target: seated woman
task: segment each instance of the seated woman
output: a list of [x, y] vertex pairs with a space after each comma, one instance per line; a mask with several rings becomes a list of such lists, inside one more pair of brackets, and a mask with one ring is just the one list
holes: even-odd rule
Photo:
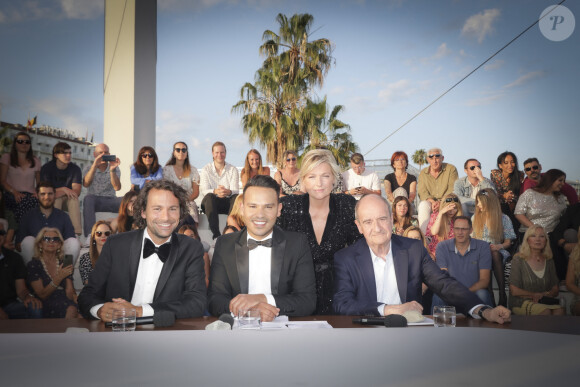
[[508, 216], [502, 213], [498, 197], [493, 189], [488, 188], [480, 190], [477, 194], [475, 202], [476, 206], [475, 213], [472, 218], [473, 226], [472, 238], [483, 240], [491, 244], [490, 245], [492, 256], [492, 270], [498, 283], [499, 293], [499, 305], [507, 306], [507, 298], [505, 289], [504, 268], [504, 264], [510, 254], [507, 250], [516, 238], [511, 222]]
[[393, 233], [399, 235], [403, 235], [405, 230], [412, 226], [418, 226], [418, 221], [411, 216], [410, 210], [411, 206], [409, 200], [403, 196], [399, 196], [394, 199], [393, 205], [393, 209], [392, 213], [393, 221]]
[[210, 260], [209, 255], [210, 245], [204, 241], [202, 241], [197, 230], [196, 226], [186, 224], [179, 228], [178, 233], [182, 234], [197, 240], [202, 244], [204, 251], [203, 260], [204, 258], [204, 266], [206, 287], [210, 286], [209, 285], [210, 267]]
[[137, 199], [138, 193], [135, 191], [131, 190], [124, 195], [120, 205], [117, 217], [110, 220], [110, 225], [113, 233], [120, 233], [124, 232], [129, 231], [135, 228], [134, 224], [133, 207], [134, 204]]
[[[404, 230], [403, 236], [408, 238], [420, 240], [427, 251], [429, 251], [427, 242], [418, 224], [410, 227]], [[423, 310], [427, 311], [432, 309], [432, 302], [433, 294], [425, 283], [422, 283], [422, 302]], [[433, 260], [434, 258], [432, 255], [431, 257]]]
[[54, 228], [44, 227], [38, 234], [35, 239], [34, 248], [34, 258], [27, 264], [28, 276], [28, 281], [37, 297], [43, 302], [43, 318], [65, 318], [69, 319], [78, 317], [78, 312], [76, 300], [77, 296], [73, 284], [72, 276], [73, 266], [71, 265], [64, 267], [62, 262], [63, 258], [63, 238], [58, 229]]
[[92, 228], [90, 236], [90, 244], [89, 251], [80, 257], [79, 266], [79, 270], [83, 286], [88, 283], [89, 276], [95, 266], [101, 252], [104, 244], [109, 236], [111, 235], [112, 231], [110, 224], [106, 221], [101, 220], [95, 223]]
[[[574, 294], [574, 298], [570, 306], [571, 315], [580, 316], [580, 245], [577, 244], [572, 251], [569, 259], [567, 272], [566, 279], [566, 286], [568, 290]], [[577, 235], [580, 240], [580, 228]]]
[[162, 169], [158, 162], [158, 158], [153, 147], [145, 146], [140, 149], [137, 160], [130, 168], [130, 172], [131, 190], [140, 191], [147, 181], [156, 180], [160, 180], [163, 176]]
[[518, 170], [518, 161], [516, 156], [513, 152], [505, 151], [498, 156], [497, 161], [498, 168], [491, 171], [490, 179], [494, 184], [497, 190], [497, 194], [500, 201], [502, 212], [510, 217], [515, 230], [520, 226], [513, 214], [520, 192], [524, 178], [524, 173]]
[[181, 141], [174, 143], [172, 156], [163, 169], [163, 178], [174, 182], [178, 185], [185, 189], [188, 199], [188, 205], [189, 213], [195, 222], [195, 223], [199, 223], [199, 211], [197, 205], [194, 200], [199, 196], [199, 190], [200, 176], [196, 168], [190, 164], [189, 159], [188, 147], [184, 142]]
[[395, 191], [403, 193], [404, 192], [410, 203], [413, 203], [415, 199], [417, 190], [417, 180], [415, 176], [406, 172], [408, 165], [408, 157], [406, 153], [402, 151], [393, 152], [391, 159], [391, 165], [395, 172], [386, 175], [384, 179], [384, 186], [387, 200], [392, 203], [395, 199]]
[[262, 158], [260, 153], [255, 149], [251, 149], [246, 156], [244, 168], [241, 171], [241, 176], [242, 188], [246, 183], [251, 177], [258, 175], [270, 175], [270, 168], [262, 165]]
[[241, 208], [241, 204], [243, 200], [243, 194], [239, 194], [236, 198], [232, 207], [232, 209], [227, 219], [227, 226], [233, 227], [236, 231], [240, 231], [245, 225], [242, 217]]
[[443, 197], [438, 211], [432, 213], [427, 228], [426, 237], [428, 241], [428, 250], [431, 256], [436, 260], [436, 247], [440, 241], [446, 240], [454, 237], [454, 220], [456, 216], [462, 216], [462, 208], [458, 196], [453, 193], [449, 193]]
[[288, 150], [284, 152], [283, 160], [285, 160], [283, 168], [278, 170], [274, 175], [274, 178], [281, 187], [281, 191], [280, 196], [283, 196], [295, 194], [304, 194], [300, 190], [299, 181], [300, 171], [297, 167], [297, 158], [298, 156], [296, 152], [292, 150]]
[[559, 284], [546, 231], [541, 226], [533, 225], [527, 229], [518, 253], [513, 257], [511, 266], [509, 305], [515, 315], [565, 315], [565, 310], [559, 304], [557, 297], [559, 293]]

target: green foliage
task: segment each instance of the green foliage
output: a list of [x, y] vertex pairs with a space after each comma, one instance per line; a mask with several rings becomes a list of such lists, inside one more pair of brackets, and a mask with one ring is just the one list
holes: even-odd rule
[[420, 165], [419, 166], [419, 170], [421, 170], [421, 166], [425, 164], [427, 164], [427, 153], [424, 149], [420, 149], [415, 151], [411, 158], [412, 158], [413, 163]]

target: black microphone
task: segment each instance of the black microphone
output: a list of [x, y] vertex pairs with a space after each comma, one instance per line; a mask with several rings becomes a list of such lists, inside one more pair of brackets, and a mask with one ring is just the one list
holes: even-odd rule
[[220, 315], [219, 319], [209, 324], [205, 327], [205, 330], [231, 330], [234, 323], [234, 318], [232, 317], [230, 313], [225, 313], [221, 315]]
[[[140, 317], [136, 318], [136, 325], [146, 325], [153, 324], [157, 327], [168, 327], [174, 325], [176, 320], [174, 312], [165, 310], [161, 310], [156, 312], [153, 316], [144, 317]], [[112, 327], [112, 322], [106, 322], [105, 325], [107, 327]]]
[[352, 322], [357, 324], [366, 325], [383, 325], [386, 327], [407, 327], [407, 320], [404, 316], [396, 314], [392, 314], [384, 317], [371, 317], [353, 318]]

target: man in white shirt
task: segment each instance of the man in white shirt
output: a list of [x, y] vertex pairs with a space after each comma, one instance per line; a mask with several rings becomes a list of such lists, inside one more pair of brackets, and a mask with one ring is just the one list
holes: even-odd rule
[[380, 188], [380, 184], [378, 176], [375, 172], [366, 171], [364, 157], [359, 153], [354, 153], [350, 159], [351, 168], [343, 173], [342, 174], [345, 192], [343, 193], [352, 195], [358, 200], [364, 195], [373, 193], [379, 195], [381, 194]]
[[209, 225], [214, 239], [221, 235], [219, 227], [219, 214], [229, 214], [232, 208], [239, 191], [239, 173], [236, 167], [225, 162], [226, 154], [226, 148], [224, 143], [217, 141], [212, 146], [212, 150], [213, 162], [210, 163], [203, 167], [200, 178], [200, 193], [203, 198], [201, 204], [201, 208], [207, 216]]
[[277, 315], [303, 316], [312, 314], [316, 307], [316, 295], [314, 269], [309, 245], [305, 236], [301, 233], [285, 231], [275, 225], [282, 206], [279, 200], [279, 184], [269, 176], [258, 175], [253, 177], [246, 183], [241, 208], [246, 230], [221, 236], [217, 241], [210, 271], [209, 300], [209, 312], [216, 316], [230, 312], [236, 317], [240, 311], [259, 309], [262, 321], [272, 321]]

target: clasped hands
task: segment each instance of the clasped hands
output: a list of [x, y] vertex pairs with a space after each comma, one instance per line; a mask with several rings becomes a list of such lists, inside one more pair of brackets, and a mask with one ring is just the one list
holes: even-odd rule
[[224, 198], [230, 196], [231, 192], [231, 191], [223, 186], [224, 185], [219, 185], [214, 191], [215, 195], [219, 197], [220, 198]]
[[238, 316], [239, 312], [251, 309], [259, 310], [262, 322], [269, 322], [279, 315], [280, 309], [267, 303], [266, 295], [262, 294], [239, 294], [230, 301], [229, 307], [230, 311], [234, 316]]
[[116, 310], [127, 308], [131, 308], [136, 310], [136, 317], [142, 317], [143, 311], [142, 307], [133, 305], [129, 302], [121, 298], [113, 298], [112, 302], [108, 302], [104, 304], [97, 312], [97, 316], [104, 322], [112, 322], [113, 312]]

